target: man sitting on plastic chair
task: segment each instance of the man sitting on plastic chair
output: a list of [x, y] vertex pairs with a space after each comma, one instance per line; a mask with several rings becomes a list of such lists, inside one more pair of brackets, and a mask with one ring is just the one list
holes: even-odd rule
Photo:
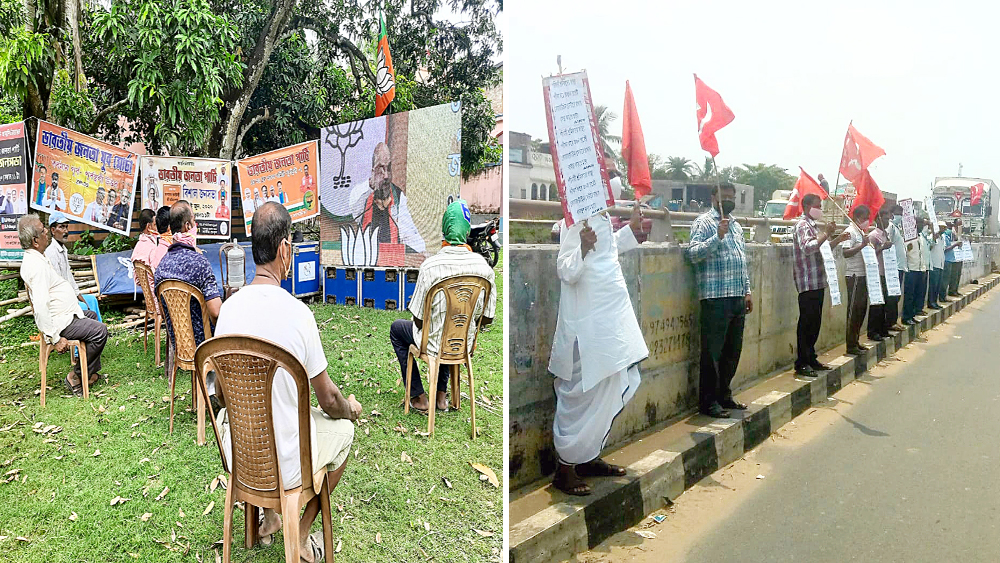
[[76, 294], [81, 307], [85, 311], [95, 312], [97, 321], [103, 322], [99, 309], [97, 296], [88, 294], [82, 294], [73, 275], [68, 262], [68, 251], [66, 245], [69, 230], [68, 225], [69, 219], [64, 213], [57, 211], [49, 216], [48, 224], [51, 237], [51, 242], [45, 250], [45, 254], [52, 266], [61, 277], [68, 282]]
[[[362, 407], [353, 394], [345, 398], [326, 372], [328, 364], [314, 316], [308, 307], [279, 286], [287, 278], [292, 264], [291, 217], [283, 205], [268, 201], [256, 210], [251, 224], [253, 257], [256, 265], [256, 274], [251, 284], [238, 291], [222, 305], [214, 335], [249, 335], [269, 340], [293, 354], [306, 369], [320, 408], [311, 407], [313, 468], [326, 466], [331, 490], [339, 483], [353, 442], [355, 420], [362, 414]], [[279, 368], [272, 387], [272, 410], [278, 460], [285, 487], [294, 488], [301, 482], [297, 387], [287, 372]], [[320, 510], [320, 498], [316, 497], [307, 504], [300, 521], [302, 559], [309, 562], [322, 560], [322, 536], [309, 535], [309, 529]], [[275, 510], [264, 508], [259, 533], [263, 543], [269, 543], [271, 534], [281, 529], [281, 522]], [[217, 414], [225, 455], [231, 460], [231, 439], [224, 409]], [[224, 406], [225, 396], [219, 399]]]
[[[445, 211], [442, 222], [443, 241], [441, 250], [421, 263], [416, 285], [409, 308], [415, 320], [400, 319], [394, 322], [390, 329], [390, 340], [400, 363], [401, 373], [405, 382], [409, 347], [421, 342], [421, 331], [425, 322], [429, 322], [433, 332], [429, 335], [427, 353], [437, 355], [446, 313], [446, 296], [442, 293], [436, 295], [431, 310], [432, 319], [421, 319], [424, 309], [428, 291], [437, 283], [446, 278], [465, 275], [481, 276], [490, 282], [491, 288], [488, 304], [477, 304], [476, 317], [469, 325], [470, 344], [479, 318], [483, 317], [482, 327], [488, 326], [493, 320], [496, 305], [495, 274], [482, 256], [473, 252], [466, 242], [471, 228], [471, 214], [464, 200], [457, 200], [450, 204]], [[410, 407], [426, 413], [430, 406], [430, 400], [424, 389], [414, 358], [410, 403]], [[441, 365], [439, 371], [436, 400], [436, 409], [443, 411], [449, 409], [446, 395], [451, 365]]]

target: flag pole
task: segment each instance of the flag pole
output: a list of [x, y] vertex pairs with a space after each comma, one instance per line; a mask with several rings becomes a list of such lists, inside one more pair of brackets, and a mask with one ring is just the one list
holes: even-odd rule
[[[853, 123], [853, 118], [849, 122], [849, 126], [847, 131], [845, 132], [845, 136], [844, 143], [842, 147], [842, 153], [841, 162], [843, 162], [844, 152], [850, 129], [850, 128]], [[839, 180], [841, 176], [840, 164], [838, 164], [837, 173], [837, 178], [834, 187], [834, 192], [836, 192], [839, 187]], [[844, 211], [838, 204], [837, 207]], [[834, 202], [836, 205], [836, 201], [834, 198]], [[847, 218], [850, 219], [850, 217]]]
[[721, 203], [721, 182], [717, 165], [715, 160], [715, 156], [711, 154], [711, 159], [716, 179], [716, 188], [717, 200], [720, 216], [720, 218], [724, 218]]

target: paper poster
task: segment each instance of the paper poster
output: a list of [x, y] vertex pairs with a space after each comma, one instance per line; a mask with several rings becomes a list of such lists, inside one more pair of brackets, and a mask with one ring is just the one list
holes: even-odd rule
[[0, 260], [11, 261], [21, 260], [23, 255], [17, 232], [17, 220], [28, 211], [27, 162], [24, 122], [0, 125]]
[[903, 211], [902, 216], [902, 229], [904, 241], [910, 241], [916, 239], [917, 236], [916, 221], [913, 208], [913, 203], [912, 199], [908, 198], [906, 199], [899, 200], [898, 204], [902, 207]]
[[889, 296], [901, 296], [901, 290], [898, 269], [898, 265], [894, 248], [891, 247], [882, 251], [886, 283], [886, 291]]
[[876, 252], [873, 247], [869, 245], [862, 248], [861, 252], [865, 264], [866, 274], [866, 282], [870, 305], [883, 305], [884, 301]]
[[321, 167], [320, 198], [321, 264], [334, 266], [397, 267], [415, 268], [440, 248], [442, 239], [441, 227], [443, 213], [449, 204], [460, 197], [461, 160], [461, 105], [456, 102], [327, 127], [320, 134]]
[[231, 232], [231, 189], [232, 183], [229, 161], [214, 159], [142, 156], [141, 204], [143, 209], [157, 210], [163, 206], [170, 206], [180, 200], [188, 201], [193, 209], [197, 226], [197, 238], [208, 239], [228, 239]]
[[837, 271], [836, 263], [829, 241], [825, 241], [820, 247], [820, 251], [823, 258], [826, 275], [830, 292], [832, 306], [837, 306], [841, 304], [841, 296], [839, 284], [839, 279]]
[[49, 213], [60, 210], [70, 218], [88, 225], [125, 235], [129, 234], [134, 199], [132, 195], [138, 178], [138, 155], [77, 132], [43, 121], [39, 121], [32, 178], [33, 190], [30, 203], [30, 208]]
[[246, 232], [250, 236], [253, 213], [257, 208], [270, 201], [283, 205], [289, 211], [293, 224], [319, 215], [318, 189], [319, 159], [317, 141], [311, 141], [279, 149], [237, 161]]
[[607, 208], [614, 206], [614, 202], [597, 127], [586, 71], [577, 73], [543, 78], [543, 92], [552, 158], [559, 194], [567, 227], [586, 219]]
[[962, 261], [967, 262], [971, 262], [975, 261], [974, 255], [972, 249], [971, 242], [967, 241], [963, 241], [961, 248], [962, 257]]
[[924, 200], [924, 206], [928, 214], [931, 224], [933, 233], [938, 233], [940, 228], [939, 229], [938, 221], [934, 207], [933, 196], [927, 196]]

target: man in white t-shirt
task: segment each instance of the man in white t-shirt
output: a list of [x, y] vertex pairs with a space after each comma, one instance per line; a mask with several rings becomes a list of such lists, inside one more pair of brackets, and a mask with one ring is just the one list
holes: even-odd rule
[[846, 268], [845, 274], [847, 289], [847, 328], [846, 333], [847, 355], [859, 355], [869, 348], [859, 343], [860, 333], [868, 308], [868, 303], [866, 269], [861, 252], [864, 247], [871, 243], [867, 231], [870, 224], [870, 209], [865, 205], [860, 205], [852, 211], [853, 223], [844, 231], [850, 235], [840, 246], [844, 255]]
[[[257, 273], [252, 283], [229, 298], [221, 307], [214, 335], [242, 334], [263, 338], [277, 344], [299, 359], [308, 375], [320, 407], [311, 407], [312, 451], [314, 469], [326, 465], [331, 490], [339, 483], [353, 442], [355, 421], [363, 410], [353, 394], [345, 398], [327, 374], [327, 362], [314, 316], [308, 307], [280, 287], [280, 282], [287, 277], [292, 261], [290, 228], [292, 223], [289, 213], [279, 204], [268, 202], [256, 210], [251, 227], [253, 255]], [[286, 490], [300, 485], [302, 480], [300, 462], [297, 387], [287, 372], [279, 368], [272, 387], [272, 408], [278, 461]], [[321, 506], [318, 495], [307, 504], [300, 521], [301, 556], [307, 563], [323, 559], [321, 531], [310, 537], [309, 530]], [[262, 539], [281, 529], [281, 519], [274, 510], [264, 509], [259, 533]], [[230, 460], [232, 445], [228, 425], [223, 423], [221, 431], [224, 451]], [[226, 410], [222, 410], [217, 419], [224, 422]]]

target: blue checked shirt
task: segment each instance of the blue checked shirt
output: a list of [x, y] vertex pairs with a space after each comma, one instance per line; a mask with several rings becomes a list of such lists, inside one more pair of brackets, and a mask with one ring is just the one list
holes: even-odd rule
[[698, 217], [691, 225], [691, 241], [686, 253], [694, 266], [700, 299], [710, 299], [732, 297], [743, 297], [751, 293], [745, 249], [745, 241], [742, 228], [735, 218], [731, 218], [728, 232], [722, 241], [718, 237], [717, 232], [721, 217], [717, 209], [713, 209]]

